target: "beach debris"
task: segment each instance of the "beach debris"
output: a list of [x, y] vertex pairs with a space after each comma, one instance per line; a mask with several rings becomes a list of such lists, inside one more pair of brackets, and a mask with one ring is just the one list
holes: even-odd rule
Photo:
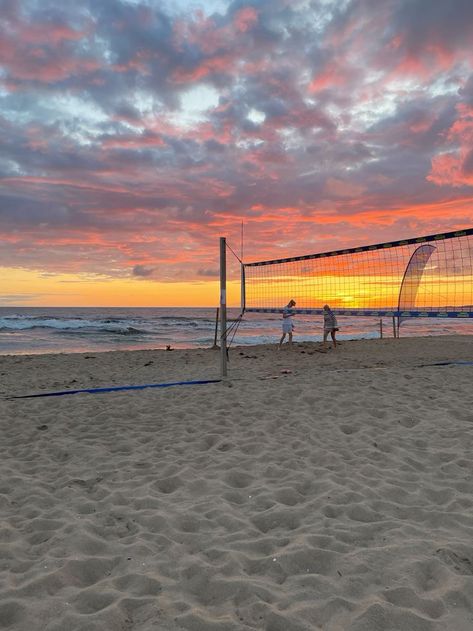
[[43, 425], [37, 426], [37, 428], [39, 431], [43, 431], [48, 430], [48, 425], [44, 424]]
[[84, 359], [92, 359], [97, 357], [94, 356], [90, 356], [86, 355], [85, 357], [84, 355]]
[[280, 374], [276, 375], [273, 375], [261, 377], [259, 378], [263, 380], [272, 379], [277, 379], [281, 377], [281, 375], [292, 374], [293, 374], [293, 371], [289, 369], [281, 369]]
[[165, 351], [166, 349], [166, 351], [170, 351], [175, 350], [170, 346], [172, 345], [166, 345]]
[[145, 364], [144, 363], [144, 367], [147, 367], [153, 364], [153, 361], [152, 360], [150, 361]]

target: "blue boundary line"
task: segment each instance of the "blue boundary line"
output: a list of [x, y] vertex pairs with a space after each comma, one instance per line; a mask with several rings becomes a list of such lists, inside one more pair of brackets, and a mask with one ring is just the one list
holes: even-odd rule
[[147, 388], [162, 388], [180, 385], [193, 385], [213, 383], [217, 383], [221, 382], [221, 379], [216, 379], [212, 380], [200, 380], [154, 384], [137, 385], [119, 386], [96, 388], [71, 390], [42, 393], [17, 396], [13, 396], [8, 398], [17, 399], [59, 396], [72, 394], [87, 393], [91, 394], [131, 390], [141, 390]]
[[458, 365], [462, 365], [468, 366], [473, 365], [473, 361], [469, 360], [452, 360], [450, 361], [444, 361], [438, 362], [431, 364], [426, 364], [422, 365], [422, 367], [431, 366], [439, 366]]

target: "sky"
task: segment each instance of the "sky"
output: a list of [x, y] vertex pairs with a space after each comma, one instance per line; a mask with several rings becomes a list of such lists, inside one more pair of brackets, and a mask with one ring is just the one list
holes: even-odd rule
[[[209, 306], [218, 305], [219, 239], [223, 235], [238, 256], [247, 262], [314, 253], [453, 230], [473, 226], [473, 2], [469, 0], [167, 0], [0, 0], [0, 305]], [[229, 302], [238, 303], [238, 261], [229, 249]]]

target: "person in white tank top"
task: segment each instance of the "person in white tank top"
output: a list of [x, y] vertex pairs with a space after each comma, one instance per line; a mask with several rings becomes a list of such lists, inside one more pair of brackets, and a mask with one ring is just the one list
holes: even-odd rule
[[287, 334], [288, 336], [288, 343], [291, 347], [292, 343], [294, 326], [292, 318], [295, 314], [293, 307], [295, 307], [296, 303], [292, 298], [283, 310], [282, 329], [282, 335], [278, 345], [278, 349], [281, 349], [282, 344]]

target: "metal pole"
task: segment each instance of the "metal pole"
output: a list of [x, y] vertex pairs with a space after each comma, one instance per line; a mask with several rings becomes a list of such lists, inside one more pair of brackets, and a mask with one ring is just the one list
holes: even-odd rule
[[214, 343], [212, 348], [216, 349], [217, 348], [218, 348], [217, 340], [218, 332], [219, 312], [219, 307], [217, 307], [216, 312], [215, 328], [214, 337]]
[[241, 223], [241, 251], [240, 262], [241, 266], [240, 273], [241, 278], [240, 281], [240, 288], [241, 314], [243, 314], [245, 310], [246, 305], [245, 272], [245, 267], [243, 261], [243, 220]]
[[383, 321], [381, 317], [380, 322], [380, 338], [383, 339]]
[[243, 314], [246, 308], [246, 298], [245, 277], [245, 267], [243, 263], [241, 265], [241, 313]]
[[396, 319], [394, 315], [392, 319], [393, 325], [393, 335], [395, 339], [397, 337], [396, 332]]
[[227, 342], [226, 337], [227, 323], [226, 300], [226, 241], [225, 237], [220, 237], [220, 339], [221, 361], [221, 377], [227, 376]]

